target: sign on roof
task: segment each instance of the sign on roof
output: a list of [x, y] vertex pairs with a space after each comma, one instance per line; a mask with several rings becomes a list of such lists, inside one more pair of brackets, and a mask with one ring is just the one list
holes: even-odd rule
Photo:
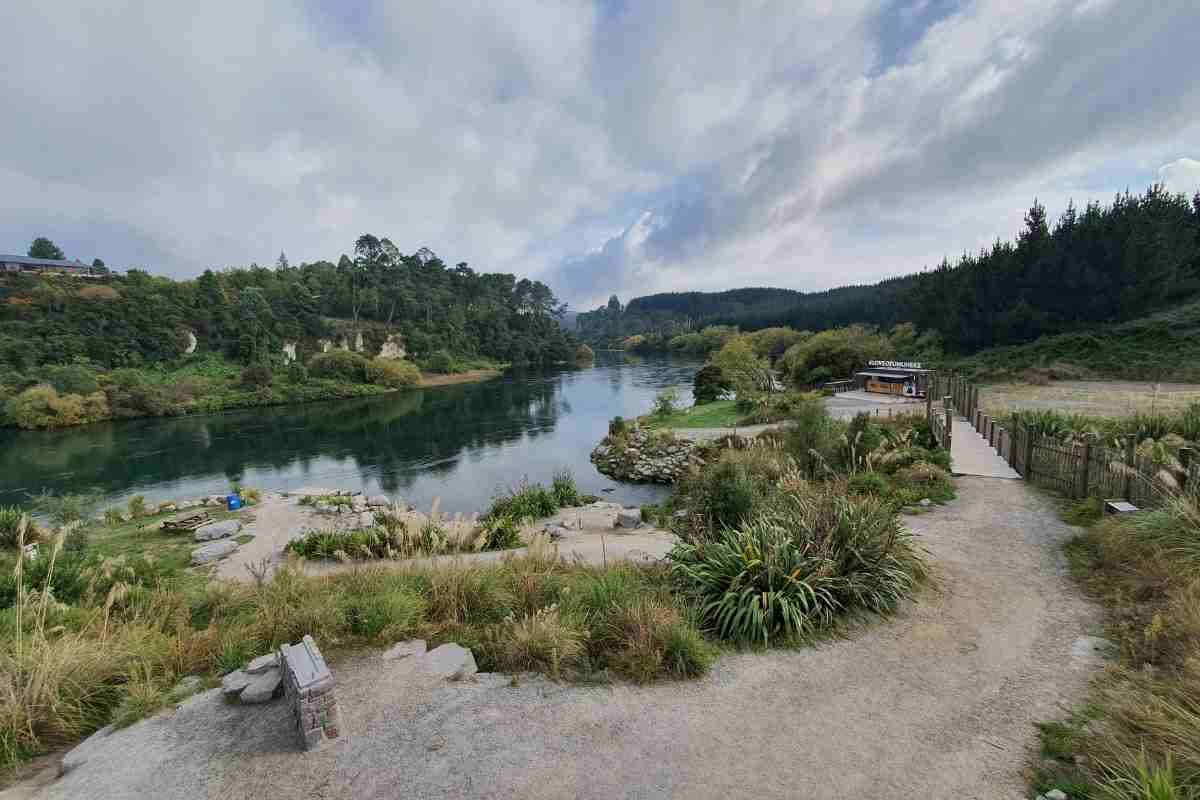
[[868, 361], [868, 365], [872, 367], [903, 369], [923, 369], [923, 364], [919, 362], [876, 361]]

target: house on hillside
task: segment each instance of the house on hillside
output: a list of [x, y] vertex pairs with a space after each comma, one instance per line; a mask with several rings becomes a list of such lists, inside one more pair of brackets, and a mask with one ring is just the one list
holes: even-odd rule
[[55, 273], [73, 275], [83, 277], [100, 277], [102, 274], [91, 266], [77, 260], [72, 261], [38, 258], [15, 255], [0, 255], [0, 273], [15, 273], [26, 272]]

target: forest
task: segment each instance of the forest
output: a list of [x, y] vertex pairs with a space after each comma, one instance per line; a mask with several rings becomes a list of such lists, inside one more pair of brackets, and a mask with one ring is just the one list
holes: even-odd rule
[[[292, 266], [282, 253], [274, 267], [251, 266], [207, 271], [192, 280], [175, 280], [135, 268], [94, 278], [26, 272], [0, 275], [0, 422], [30, 427], [54, 427], [117, 417], [169, 414], [367, 394], [416, 384], [420, 370], [446, 373], [511, 364], [539, 365], [574, 361], [579, 343], [559, 324], [565, 309], [545, 284], [508, 274], [480, 273], [461, 262], [451, 268], [427, 248], [405, 255], [389, 240], [366, 234], [356, 240], [353, 256]], [[40, 237], [31, 248], [43, 251], [54, 244]], [[321, 353], [330, 347], [361, 351], [357, 353]]]
[[885, 329], [909, 321], [923, 331], [937, 332], [947, 353], [968, 354], [990, 347], [1028, 342], [1041, 336], [1076, 331], [1102, 323], [1124, 322], [1200, 296], [1200, 193], [1191, 200], [1154, 185], [1141, 194], [1121, 193], [1108, 205], [1090, 201], [1081, 211], [1071, 204], [1052, 225], [1043, 206], [1035, 201], [1015, 241], [998, 241], [990, 248], [921, 272], [868, 285], [852, 285], [810, 294], [781, 289], [744, 289], [713, 293], [669, 293], [636, 298], [623, 307], [614, 295], [605, 306], [577, 316], [577, 329], [582, 339], [605, 347], [634, 334], [665, 341], [676, 335], [714, 325], [736, 326], [745, 331], [785, 325], [798, 330], [819, 330], [861, 323]]

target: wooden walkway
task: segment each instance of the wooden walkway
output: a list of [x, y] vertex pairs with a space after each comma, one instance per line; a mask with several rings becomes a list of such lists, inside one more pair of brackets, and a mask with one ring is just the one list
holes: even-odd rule
[[998, 454], [964, 417], [956, 416], [953, 421], [951, 444], [952, 471], [956, 475], [968, 475], [1012, 479], [1020, 479], [1020, 475]]

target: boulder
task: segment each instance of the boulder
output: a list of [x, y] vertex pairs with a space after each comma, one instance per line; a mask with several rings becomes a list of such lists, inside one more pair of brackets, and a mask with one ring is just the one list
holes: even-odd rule
[[372, 508], [384, 508], [390, 506], [390, 499], [384, 495], [372, 495], [367, 500], [367, 505]]
[[919, 505], [926, 508], [932, 506], [932, 501], [928, 498], [924, 498], [920, 500]]
[[642, 522], [640, 509], [634, 509], [632, 510], [622, 510], [617, 513], [614, 528], [635, 529], [641, 526]]
[[414, 656], [422, 656], [426, 654], [427, 650], [427, 646], [425, 640], [412, 640], [397, 643], [388, 650], [383, 653], [383, 659], [388, 661], [401, 659]]
[[242, 670], [236, 670], [222, 677], [222, 691], [224, 695], [231, 696], [240, 694], [251, 682], [252, 676]]
[[351, 500], [351, 508], [353, 511], [361, 513], [367, 510], [367, 500], [365, 496], [360, 494], [352, 496]]
[[191, 554], [191, 565], [200, 565], [212, 562], [224, 557], [237, 550], [239, 546], [236, 541], [225, 539], [226, 540], [215, 541], [193, 550]]
[[314, 510], [318, 513], [331, 513], [334, 511], [334, 507], [326, 501], [317, 501], [314, 505]]
[[473, 654], [470, 650], [453, 643], [441, 645], [423, 656], [424, 666], [430, 671], [449, 680], [461, 680], [474, 675], [477, 671], [477, 666]]
[[253, 704], [265, 703], [277, 696], [281, 695], [282, 673], [278, 667], [272, 667], [256, 675], [251, 675], [249, 682], [239, 696], [242, 703]]
[[156, 512], [157, 514], [173, 513], [178, 510], [177, 504], [170, 502], [161, 504], [157, 507]]
[[198, 542], [209, 541], [226, 538], [236, 535], [240, 531], [242, 527], [241, 523], [236, 520], [224, 520], [204, 525], [196, 529], [194, 535], [194, 539]]
[[250, 675], [256, 675], [278, 666], [278, 653], [272, 652], [253, 659], [249, 663], [243, 670]]
[[87, 762], [95, 750], [103, 746], [104, 740], [116, 730], [116, 726], [111, 724], [100, 729], [64, 755], [60, 763], [60, 777]]

